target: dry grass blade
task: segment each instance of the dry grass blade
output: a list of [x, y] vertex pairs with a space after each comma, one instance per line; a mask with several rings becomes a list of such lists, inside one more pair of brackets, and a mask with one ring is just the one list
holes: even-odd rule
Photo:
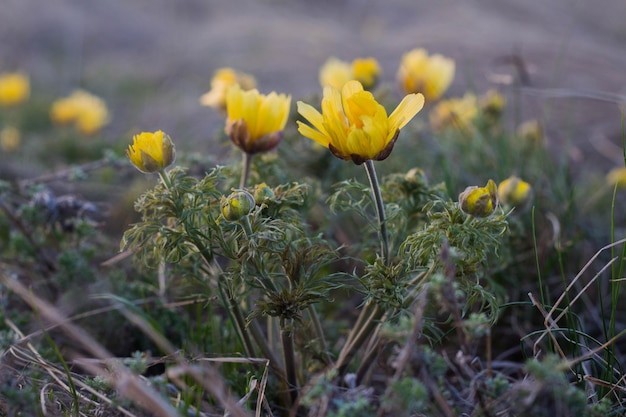
[[[146, 410], [159, 417], [178, 417], [177, 411], [156, 392], [144, 383], [135, 375], [117, 361], [110, 361], [108, 365], [116, 371], [112, 373], [102, 367], [88, 366], [90, 372], [102, 377], [123, 396], [136, 403]], [[113, 356], [103, 347], [81, 328], [71, 323], [66, 322], [66, 318], [55, 308], [45, 301], [37, 297], [19, 282], [8, 277], [3, 272], [0, 279], [6, 287], [18, 295], [45, 319], [59, 325], [60, 329], [77, 344], [96, 357], [103, 360], [109, 360]]]

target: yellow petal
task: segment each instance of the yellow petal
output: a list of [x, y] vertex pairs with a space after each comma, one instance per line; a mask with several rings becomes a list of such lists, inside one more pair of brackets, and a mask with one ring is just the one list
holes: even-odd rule
[[389, 117], [389, 130], [394, 132], [399, 129], [403, 128], [424, 106], [424, 96], [421, 94], [408, 94], [401, 102], [391, 114]]

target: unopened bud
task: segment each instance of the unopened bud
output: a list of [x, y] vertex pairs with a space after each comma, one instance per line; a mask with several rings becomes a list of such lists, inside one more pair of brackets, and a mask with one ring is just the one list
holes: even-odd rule
[[515, 176], [511, 176], [500, 183], [498, 187], [498, 196], [503, 203], [512, 206], [524, 206], [532, 197], [532, 188], [529, 183], [526, 182]]
[[254, 199], [256, 204], [259, 205], [268, 201], [274, 198], [275, 194], [271, 187], [269, 187], [264, 181], [263, 183], [256, 185], [254, 191]]
[[227, 221], [237, 221], [250, 214], [255, 205], [255, 200], [251, 194], [243, 190], [239, 190], [232, 193], [227, 197], [222, 197], [221, 202], [221, 210], [222, 214]]
[[476, 217], [486, 217], [492, 214], [497, 206], [497, 188], [494, 181], [490, 179], [485, 187], [469, 186], [459, 196], [459, 203], [462, 210], [466, 213]]

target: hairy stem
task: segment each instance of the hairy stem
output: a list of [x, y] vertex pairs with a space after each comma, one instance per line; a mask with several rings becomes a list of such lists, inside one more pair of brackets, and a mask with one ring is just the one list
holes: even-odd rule
[[293, 405], [296, 402], [298, 393], [297, 373], [296, 372], [294, 343], [293, 332], [293, 319], [281, 319], [281, 335], [286, 373], [290, 396]]
[[242, 156], [242, 166], [243, 164], [239, 187], [240, 189], [244, 189], [247, 183], [250, 171], [252, 158], [253, 155], [243, 151]]
[[388, 266], [390, 262], [389, 249], [389, 243], [384, 206], [374, 164], [372, 160], [367, 160], [364, 165], [367, 173], [375, 203], [379, 224], [379, 236], [381, 247], [381, 255], [386, 266]]

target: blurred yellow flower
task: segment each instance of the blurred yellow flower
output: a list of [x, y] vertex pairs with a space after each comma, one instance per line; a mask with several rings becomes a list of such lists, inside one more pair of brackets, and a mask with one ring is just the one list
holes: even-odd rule
[[175, 159], [175, 147], [170, 137], [161, 130], [154, 132], [143, 132], [133, 137], [133, 144], [127, 149], [126, 154], [135, 167], [142, 172], [147, 173], [151, 173], [161, 171], [173, 163]]
[[440, 102], [433, 108], [429, 114], [430, 123], [433, 130], [440, 131], [448, 127], [453, 126], [464, 130], [470, 126], [472, 121], [478, 114], [478, 101], [476, 96], [471, 93], [467, 93], [461, 98], [456, 98], [445, 100]]
[[238, 84], [242, 90], [250, 90], [256, 87], [256, 81], [253, 76], [243, 72], [238, 71], [228, 67], [220, 68], [214, 73], [211, 82], [211, 90], [204, 94], [200, 98], [200, 103], [205, 106], [211, 107], [224, 112], [226, 109], [226, 95], [229, 88], [233, 85]]
[[523, 206], [527, 204], [532, 197], [532, 186], [527, 182], [522, 180], [516, 176], [511, 176], [501, 182], [498, 186], [498, 197], [503, 203], [512, 206]]
[[429, 55], [425, 49], [421, 48], [417, 48], [406, 53], [402, 56], [397, 75], [398, 80], [402, 88], [405, 93], [415, 93], [419, 92], [424, 94], [426, 101], [436, 100], [441, 97], [451, 84], [454, 77], [455, 69], [455, 62], [451, 59], [445, 57], [439, 54]]
[[525, 142], [531, 145], [537, 145], [542, 143], [544, 135], [542, 124], [538, 121], [533, 119], [524, 122], [520, 124], [516, 130], [516, 133], [519, 138]]
[[370, 90], [377, 84], [381, 71], [378, 61], [372, 57], [366, 58], [358, 58], [352, 61], [352, 68], [353, 78], [362, 83], [364, 90]]
[[9, 126], [4, 128], [0, 131], [0, 148], [5, 152], [13, 152], [19, 149], [21, 141], [21, 135], [19, 130], [14, 127]]
[[93, 135], [100, 131], [110, 120], [108, 110], [105, 102], [100, 98], [86, 91], [80, 89], [73, 92], [70, 96], [56, 100], [51, 106], [50, 115], [53, 122], [58, 125], [68, 124], [73, 122], [78, 130], [83, 134], [88, 135]]
[[606, 179], [608, 184], [612, 187], [616, 187], [616, 185], [618, 189], [626, 189], [626, 167], [618, 167], [613, 169], [607, 174]]
[[498, 200], [496, 183], [490, 179], [485, 187], [469, 186], [459, 195], [458, 200], [462, 211], [476, 217], [486, 217], [492, 214], [497, 206]]
[[388, 116], [384, 107], [378, 103], [370, 92], [364, 90], [362, 86], [358, 81], [353, 80], [346, 83], [340, 91], [332, 87], [325, 87], [321, 104], [322, 114], [311, 106], [301, 101], [297, 103], [298, 111], [311, 125], [298, 121], [298, 130], [304, 136], [311, 139], [329, 149], [336, 157], [346, 160], [350, 160], [357, 164], [361, 164], [368, 160], [382, 160], [389, 156], [401, 130], [422, 108], [424, 104], [424, 98], [422, 94], [410, 94], [406, 96], [392, 113]]
[[0, 106], [9, 107], [20, 104], [28, 99], [30, 95], [30, 82], [28, 77], [26, 74], [19, 72], [13, 73], [0, 73]]
[[494, 89], [490, 89], [478, 99], [478, 104], [480, 108], [484, 118], [489, 122], [495, 122], [499, 120], [503, 112], [506, 103], [506, 99], [501, 93]]
[[333, 57], [330, 57], [319, 70], [319, 82], [322, 87], [330, 86], [336, 89], [340, 90], [344, 84], [354, 78], [353, 71], [351, 64]]
[[274, 92], [267, 95], [260, 94], [256, 88], [245, 92], [237, 83], [229, 88], [226, 99], [227, 107], [227, 117], [225, 129], [226, 133], [235, 144], [246, 153], [251, 154], [272, 150], [278, 145], [282, 138], [284, 129], [289, 115], [291, 100], [291, 96]]

